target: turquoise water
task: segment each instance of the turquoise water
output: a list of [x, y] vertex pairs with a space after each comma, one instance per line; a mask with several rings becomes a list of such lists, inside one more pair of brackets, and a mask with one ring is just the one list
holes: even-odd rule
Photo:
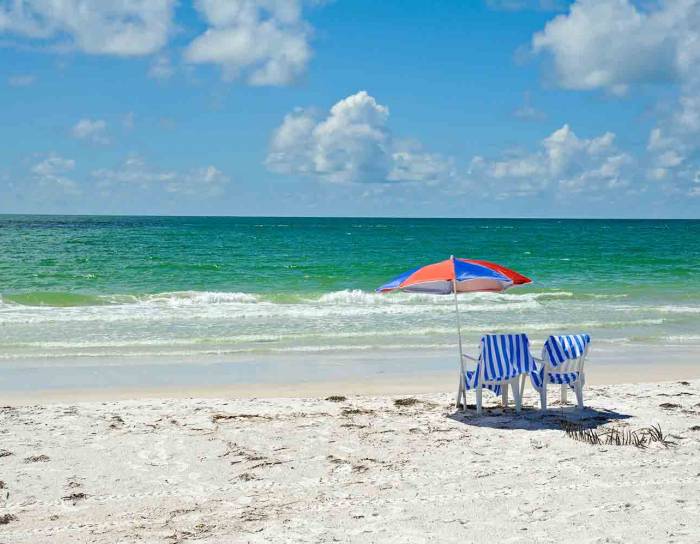
[[531, 277], [534, 284], [499, 294], [468, 294], [459, 296], [467, 342], [476, 342], [480, 333], [491, 331], [525, 331], [538, 340], [550, 332], [589, 332], [598, 343], [700, 347], [700, 221], [636, 220], [558, 220], [115, 217], [0, 216], [0, 359], [16, 361], [43, 359], [81, 359], [110, 356], [140, 361], [165, 356], [188, 358], [250, 354], [391, 352], [398, 350], [444, 350], [456, 345], [452, 298], [412, 294], [378, 295], [374, 288], [407, 269], [454, 255], [495, 261]]

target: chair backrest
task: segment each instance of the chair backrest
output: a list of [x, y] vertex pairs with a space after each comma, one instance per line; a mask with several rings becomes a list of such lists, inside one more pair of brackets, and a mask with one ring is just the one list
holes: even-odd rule
[[535, 368], [535, 364], [529, 349], [529, 340], [526, 334], [493, 334], [483, 336], [481, 340], [480, 362], [484, 369], [484, 380], [489, 381], [499, 381], [511, 379], [521, 374], [529, 372]]
[[566, 335], [550, 336], [546, 341], [543, 348], [542, 357], [548, 366], [560, 373], [575, 372], [583, 371], [584, 363], [590, 349], [591, 337], [587, 334], [577, 334], [573, 335]]

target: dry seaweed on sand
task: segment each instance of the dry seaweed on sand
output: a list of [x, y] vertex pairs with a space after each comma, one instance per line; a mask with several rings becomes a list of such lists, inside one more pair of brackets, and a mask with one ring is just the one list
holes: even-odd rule
[[14, 454], [12, 452], [5, 449], [0, 449], [0, 458], [10, 456]]
[[370, 414], [374, 413], [373, 410], [370, 410], [358, 408], [345, 408], [341, 411], [341, 415], [346, 416], [366, 414]]
[[30, 456], [24, 459], [25, 464], [26, 463], [47, 462], [50, 460], [49, 456], [48, 456], [44, 454], [34, 456]]
[[16, 521], [17, 519], [16, 515], [10, 514], [2, 514], [4, 515], [0, 515], [0, 525], [5, 525], [11, 522], [12, 521]]
[[395, 399], [394, 401], [394, 405], [398, 407], [402, 407], [413, 406], [422, 402], [417, 399], [413, 398], [402, 398], [400, 399]]
[[221, 421], [235, 420], [244, 419], [271, 419], [270, 417], [257, 414], [225, 414], [221, 413], [219, 414], [215, 414], [211, 417], [212, 423], [217, 423]]
[[347, 397], [340, 395], [332, 395], [330, 396], [325, 398], [326, 401], [335, 402], [343, 402], [347, 400]]
[[68, 495], [61, 498], [66, 501], [71, 501], [75, 504], [77, 501], [86, 499], [87, 495], [85, 493], [81, 492], [75, 492], [77, 493], [72, 493]]

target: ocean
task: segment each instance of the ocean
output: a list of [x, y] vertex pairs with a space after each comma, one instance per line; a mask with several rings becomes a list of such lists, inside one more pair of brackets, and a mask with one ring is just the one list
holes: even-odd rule
[[46, 216], [0, 216], [0, 366], [17, 369], [27, 365], [94, 365], [106, 360], [126, 365], [181, 362], [280, 360], [292, 355], [321, 358], [342, 354], [346, 362], [370, 353], [377, 366], [399, 353], [442, 353], [456, 348], [454, 304], [451, 297], [401, 293], [377, 294], [374, 289], [406, 269], [454, 256], [492, 260], [530, 277], [534, 283], [502, 293], [460, 294], [461, 317], [467, 347], [475, 352], [479, 335], [488, 332], [527, 332], [535, 345], [551, 333], [590, 333], [595, 346], [678, 347], [700, 351], [700, 220], [600, 220], [164, 217]]

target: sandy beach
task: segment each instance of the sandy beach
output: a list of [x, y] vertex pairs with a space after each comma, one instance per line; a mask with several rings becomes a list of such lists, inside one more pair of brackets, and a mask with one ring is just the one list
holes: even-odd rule
[[450, 2], [277, 0], [0, 0], [0, 419], [0, 544], [317, 544], [700, 543], [700, 0], [479, 0]]
[[[535, 394], [528, 387], [522, 414], [501, 410], [492, 396], [484, 418], [454, 411], [452, 392], [412, 395], [342, 396], [329, 385], [325, 398], [163, 398], [30, 404], [20, 402], [0, 408], [0, 542], [6, 544], [49, 542], [214, 542], [519, 542], [698, 542], [697, 523], [700, 501], [700, 379], [641, 384], [594, 385], [587, 390], [585, 412], [556, 403], [544, 417], [536, 408]], [[605, 444], [610, 429], [636, 432], [639, 445]], [[594, 429], [602, 444], [589, 444], [567, 430]], [[653, 425], [661, 427], [662, 441], [645, 430]]]

